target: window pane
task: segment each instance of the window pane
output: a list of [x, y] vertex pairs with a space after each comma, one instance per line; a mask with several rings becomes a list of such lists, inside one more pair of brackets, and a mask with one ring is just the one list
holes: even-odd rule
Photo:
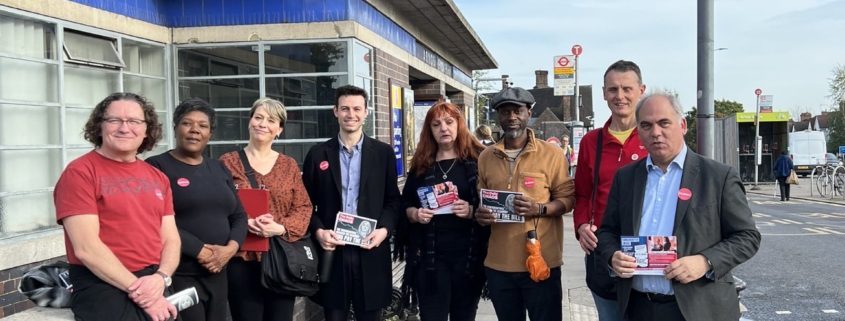
[[[0, 73], [2, 73], [2, 80], [0, 80], [0, 99], [40, 102], [58, 102], [58, 66], [47, 64], [0, 57]], [[6, 35], [4, 33], [0, 38], [0, 43], [4, 42], [3, 40]]]
[[[67, 149], [67, 157], [68, 163], [84, 155], [93, 150], [93, 147], [89, 148], [81, 149]], [[67, 165], [66, 163], [65, 166]]]
[[[273, 145], [272, 148], [276, 151], [295, 159], [301, 170], [303, 159], [312, 146], [316, 145], [316, 143], [298, 143], [294, 144], [288, 143], [279, 143]], [[207, 157], [218, 158], [224, 154], [234, 151], [237, 151], [244, 148], [247, 144], [243, 143], [244, 144], [228, 144], [208, 145], [203, 154]]]
[[296, 110], [287, 112], [288, 119], [280, 139], [308, 139], [336, 137], [339, 130], [339, 124], [331, 109], [324, 110]]
[[259, 74], [258, 63], [257, 45], [253, 46], [223, 47], [180, 49], [178, 55], [179, 77], [214, 76], [249, 75], [255, 75]]
[[56, 39], [54, 26], [50, 24], [0, 14], [0, 52], [35, 58], [46, 59], [56, 59]]
[[228, 140], [248, 140], [249, 138], [248, 128], [249, 118], [249, 111], [236, 112], [221, 110], [217, 110], [218, 124], [217, 128], [213, 133], [211, 139], [213, 141]]
[[253, 103], [260, 97], [259, 84], [259, 78], [248, 78], [246, 79], [232, 79], [180, 81], [179, 97], [179, 101], [183, 101], [190, 98], [200, 98], [208, 102], [213, 108], [251, 108]]
[[330, 42], [328, 43], [314, 43], [279, 45], [266, 45], [265, 48], [269, 47], [269, 51], [265, 51], [265, 74], [272, 74], [306, 73], [327, 72], [348, 72], [346, 54], [347, 50], [346, 46], [346, 42]]
[[124, 70], [130, 72], [163, 77], [165, 76], [165, 51], [164, 47], [124, 39], [122, 42], [122, 54], [123, 60], [126, 65]]
[[7, 192], [13, 192], [53, 187], [55, 184], [62, 170], [61, 157], [61, 149], [46, 149], [42, 150], [0, 150], [0, 191]]
[[11, 105], [0, 105], [0, 145], [61, 145], [60, 120], [60, 107], [31, 106]]
[[362, 88], [368, 92], [368, 98], [367, 105], [369, 109], [369, 112], [366, 119], [363, 130], [366, 134], [372, 137], [375, 137], [375, 115], [374, 104], [373, 81], [372, 79], [359, 76], [356, 76], [354, 85]]
[[24, 233], [53, 228], [58, 226], [55, 222], [55, 211], [53, 199], [51, 192], [12, 196], [0, 197], [0, 238], [6, 238]]
[[64, 57], [69, 58], [69, 62], [75, 62], [87, 64], [93, 63], [93, 64], [123, 67], [125, 66], [115, 47], [115, 41], [111, 39], [107, 39], [83, 33], [65, 29], [64, 36], [64, 45], [66, 56]]
[[372, 76], [372, 68], [371, 62], [372, 58], [371, 49], [361, 44], [356, 42], [355, 45], [355, 57], [353, 61], [354, 70], [356, 75]]
[[66, 125], [65, 127], [66, 143], [70, 145], [82, 144], [91, 146], [93, 148], [92, 144], [84, 139], [83, 130], [93, 110], [94, 109], [84, 109], [66, 108]]
[[65, 71], [64, 94], [66, 103], [93, 107], [109, 95], [119, 91], [119, 74], [117, 73], [94, 69], [73, 67], [66, 67]]
[[124, 74], [124, 92], [132, 92], [143, 96], [153, 103], [157, 110], [167, 110], [165, 95], [166, 97], [166, 80], [162, 79], [154, 79], [128, 75]]
[[333, 106], [335, 103], [335, 89], [341, 86], [349, 84], [347, 76], [316, 76], [318, 77], [270, 78], [266, 78], [266, 91], [269, 97], [282, 101], [286, 107], [307, 106]]

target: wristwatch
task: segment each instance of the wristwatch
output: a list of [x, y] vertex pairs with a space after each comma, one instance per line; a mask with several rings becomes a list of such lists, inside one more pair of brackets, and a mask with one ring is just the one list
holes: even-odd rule
[[540, 203], [538, 203], [539, 207], [539, 216], [545, 216], [547, 213], [547, 209], [545, 205]]
[[164, 280], [165, 284], [166, 287], [170, 287], [172, 283], [172, 281], [171, 277], [164, 273], [160, 271], [156, 271], [155, 274], [157, 274], [161, 276]]

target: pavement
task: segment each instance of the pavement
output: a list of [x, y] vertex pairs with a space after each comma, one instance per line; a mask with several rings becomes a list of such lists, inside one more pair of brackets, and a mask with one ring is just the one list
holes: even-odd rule
[[[574, 232], [572, 213], [564, 214], [564, 233], [563, 256], [564, 265], [562, 266], [561, 277], [563, 292], [563, 321], [598, 321], [597, 312], [590, 292], [585, 281], [585, 274], [584, 253], [575, 237]], [[479, 305], [476, 321], [498, 321], [491, 301], [487, 300], [482, 300]]]
[[[845, 204], [845, 198], [841, 195], [837, 196], [833, 195], [825, 197], [822, 197], [819, 193], [816, 187], [816, 180], [811, 181], [810, 177], [805, 178], [799, 178], [799, 184], [790, 186], [790, 199], [795, 199], [813, 201], [834, 204]], [[758, 184], [758, 190], [752, 190], [753, 185], [746, 185], [746, 191], [750, 194], [767, 195], [777, 199], [779, 199], [780, 194], [778, 185], [769, 183], [765, 184]]]

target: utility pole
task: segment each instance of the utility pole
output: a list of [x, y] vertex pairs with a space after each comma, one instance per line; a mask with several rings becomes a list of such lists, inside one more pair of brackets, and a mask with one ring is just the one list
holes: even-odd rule
[[698, 105], [696, 117], [697, 121], [697, 145], [698, 153], [706, 157], [714, 158], [714, 124], [715, 110], [713, 92], [714, 76], [714, 0], [698, 0], [697, 47], [697, 55], [698, 57], [697, 68]]

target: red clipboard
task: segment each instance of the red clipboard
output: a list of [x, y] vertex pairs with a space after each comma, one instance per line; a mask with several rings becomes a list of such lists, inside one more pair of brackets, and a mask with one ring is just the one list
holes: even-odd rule
[[[264, 214], [269, 213], [269, 191], [261, 189], [238, 189], [238, 194], [245, 210], [249, 218], [253, 219]], [[269, 248], [269, 239], [251, 233], [247, 233], [246, 237], [241, 247], [241, 251], [247, 251], [266, 252]]]

